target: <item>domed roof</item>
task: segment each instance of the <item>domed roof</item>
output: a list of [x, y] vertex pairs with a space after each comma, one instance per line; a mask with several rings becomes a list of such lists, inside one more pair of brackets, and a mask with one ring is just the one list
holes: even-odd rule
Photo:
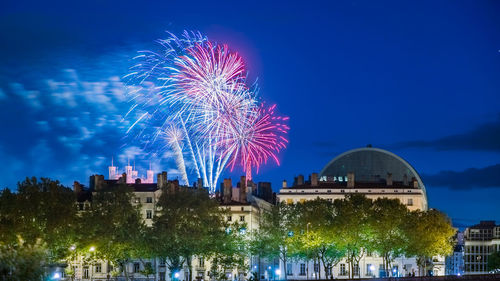
[[386, 179], [388, 173], [391, 173], [393, 181], [403, 182], [405, 174], [410, 183], [413, 177], [418, 181], [419, 187], [425, 191], [425, 187], [420, 177], [414, 168], [406, 161], [393, 153], [379, 148], [366, 147], [350, 150], [339, 155], [332, 160], [324, 167], [320, 173], [320, 177], [345, 177], [350, 172], [354, 172], [355, 177], [355, 181], [366, 182], [379, 182]]

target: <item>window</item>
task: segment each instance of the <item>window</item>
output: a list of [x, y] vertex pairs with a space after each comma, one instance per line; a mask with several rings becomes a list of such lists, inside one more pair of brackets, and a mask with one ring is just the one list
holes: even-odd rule
[[113, 265], [112, 264], [108, 264], [107, 267], [107, 271], [109, 274], [112, 270], [113, 272]]
[[293, 275], [292, 264], [290, 263], [287, 264], [286, 274], [290, 276], [291, 275]]
[[135, 273], [139, 273], [140, 269], [140, 264], [138, 263], [134, 263], [133, 268], [133, 272]]
[[344, 193], [345, 191], [346, 190], [341, 190], [341, 193]]
[[152, 219], [152, 210], [146, 210], [146, 218], [148, 219]]
[[301, 200], [300, 198], [300, 203], [304, 203], [305, 201], [306, 200], [302, 198]]
[[165, 266], [165, 262], [166, 262], [164, 258], [160, 258], [159, 263], [160, 266]]
[[232, 221], [232, 216], [228, 216], [227, 219], [227, 221]]
[[366, 271], [366, 275], [369, 276], [373, 276], [373, 270], [376, 268], [371, 264], [367, 264]]
[[241, 211], [245, 211], [243, 206], [242, 208], [241, 206]]
[[314, 265], [314, 272], [317, 273], [319, 272], [319, 265], [320, 264], [316, 263]]
[[360, 271], [359, 264], [357, 264], [353, 266], [353, 276], [358, 276], [360, 275]]
[[346, 265], [344, 264], [340, 264], [340, 270], [339, 275], [343, 276], [347, 275], [346, 269]]
[[89, 277], [89, 269], [88, 267], [84, 267], [83, 272], [83, 277], [84, 279], [88, 279]]
[[286, 201], [287, 204], [293, 204], [293, 199], [288, 198]]
[[199, 267], [204, 267], [204, 259], [205, 258], [201, 257], [199, 259]]
[[152, 197], [147, 197], [146, 199], [146, 203], [153, 203]]
[[305, 275], [306, 273], [306, 267], [304, 263], [301, 263], [300, 266], [300, 274], [298, 275]]
[[411, 198], [410, 197], [407, 201], [407, 205], [409, 206], [413, 206], [413, 199]]
[[97, 263], [95, 266], [95, 271], [96, 273], [100, 273], [102, 269], [101, 267], [101, 263]]
[[165, 276], [166, 278], [166, 276], [165, 272], [160, 272], [159, 275], [159, 280], [162, 281], [166, 281]]
[[240, 222], [244, 222], [245, 220], [245, 216], [240, 216]]

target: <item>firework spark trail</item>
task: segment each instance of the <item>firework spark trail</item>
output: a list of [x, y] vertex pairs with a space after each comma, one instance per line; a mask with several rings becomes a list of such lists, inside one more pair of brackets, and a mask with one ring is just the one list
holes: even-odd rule
[[[176, 163], [184, 182], [188, 185], [188, 179], [184, 151], [189, 155], [196, 176], [203, 178], [204, 185], [209, 187], [210, 193], [214, 194], [219, 177], [227, 165], [231, 163], [231, 170], [236, 164], [240, 164], [251, 180], [252, 168], [257, 169], [270, 158], [279, 164], [277, 154], [286, 147], [287, 141], [284, 136], [289, 131], [285, 119], [274, 114], [275, 106], [265, 109], [257, 104], [256, 87], [248, 87], [246, 80], [246, 72], [243, 60], [238, 54], [230, 51], [227, 45], [220, 45], [209, 41], [199, 33], [185, 32], [181, 38], [171, 34], [168, 39], [158, 41], [162, 48], [159, 52], [143, 51], [136, 58], [140, 62], [131, 68], [131, 73], [126, 76], [130, 81], [133, 105], [126, 116], [139, 116], [128, 129], [128, 134], [137, 126], [141, 127], [137, 139], [145, 139], [150, 148], [164, 147], [161, 140], [165, 140], [176, 156]], [[166, 138], [156, 138], [161, 135]]]
[[175, 126], [169, 126], [171, 127], [166, 130], [165, 131], [165, 137], [168, 143], [172, 148], [172, 149], [176, 156], [176, 160], [175, 160], [180, 173], [181, 173], [182, 178], [183, 182], [188, 183], [188, 179], [187, 176], [185, 163], [180, 143], [182, 142], [183, 138], [183, 136], [181, 130]]

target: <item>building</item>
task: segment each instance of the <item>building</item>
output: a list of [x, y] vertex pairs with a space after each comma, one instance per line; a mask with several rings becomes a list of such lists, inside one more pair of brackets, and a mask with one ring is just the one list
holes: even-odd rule
[[[323, 168], [319, 174], [313, 172], [307, 181], [302, 174], [297, 176], [290, 187], [285, 180], [277, 196], [280, 202], [291, 204], [319, 198], [329, 200], [342, 199], [348, 194], [353, 193], [364, 194], [367, 198], [374, 199], [382, 197], [399, 200], [411, 210], [427, 210], [428, 206], [425, 187], [420, 177], [414, 168], [407, 161], [387, 150], [370, 147], [354, 149], [341, 154], [333, 159]], [[384, 275], [382, 258], [375, 255], [369, 255], [362, 258], [354, 273], [355, 277], [368, 278]], [[320, 269], [320, 265], [304, 262], [300, 263], [291, 263], [287, 265], [288, 279], [314, 279]], [[391, 276], [405, 276], [413, 273], [418, 274], [418, 269], [415, 258], [402, 257], [395, 260]], [[333, 270], [334, 278], [348, 278], [348, 262], [342, 261]], [[439, 265], [443, 262], [443, 266], [435, 267], [434, 275], [444, 275], [444, 258], [437, 258], [434, 264]]]
[[[131, 181], [127, 173], [116, 175], [116, 168], [112, 164], [109, 168], [110, 179], [104, 179], [104, 175], [94, 175], [90, 177], [88, 189], [81, 184], [75, 181], [73, 188], [78, 198], [77, 208], [82, 211], [90, 206], [93, 192], [120, 184], [126, 184], [134, 190], [133, 204], [140, 204], [142, 217], [147, 226], [151, 226], [157, 211], [156, 205], [164, 187], [169, 183], [178, 184], [178, 180], [169, 180], [166, 172], [157, 174], [157, 183], [153, 182], [150, 169], [147, 173], [148, 177], [145, 184], [140, 177]], [[221, 207], [229, 211], [227, 221], [235, 221], [244, 222], [248, 227], [242, 231], [249, 233], [259, 227], [261, 214], [272, 207], [272, 190], [269, 183], [261, 183], [257, 185], [242, 176], [237, 185], [233, 186], [231, 179], [225, 179], [221, 187], [222, 193], [216, 195]], [[133, 261], [125, 266], [130, 280], [168, 280], [170, 275], [164, 261], [157, 259], [145, 261]], [[85, 262], [85, 257], [78, 257], [69, 263], [74, 273], [75, 280], [109, 280], [113, 265], [103, 260], [90, 264]], [[202, 258], [195, 257], [193, 261], [193, 280], [208, 280], [208, 272], [210, 268], [210, 261], [206, 261]], [[269, 262], [258, 257], [248, 256], [251, 271], [258, 274], [262, 273], [262, 278], [267, 278], [266, 268], [272, 263], [274, 267], [274, 261]], [[236, 278], [240, 280], [248, 279], [248, 272], [238, 272], [234, 270], [226, 273], [229, 281]], [[145, 276], [141, 273], [144, 269], [146, 263], [150, 263], [156, 271], [155, 276]], [[188, 280], [187, 267], [184, 274], [180, 273], [177, 280]], [[200, 178], [193, 187], [180, 187], [183, 188], [196, 188], [203, 185]], [[129, 165], [124, 168], [134, 172], [135, 177], [138, 173]], [[269, 201], [259, 198], [258, 194], [265, 194]]]
[[410, 164], [398, 156], [388, 151], [376, 148], [368, 147], [348, 151], [337, 156], [326, 165], [319, 174], [315, 173], [311, 174], [309, 180], [305, 181], [303, 175], [296, 176], [292, 186], [287, 186], [287, 182], [283, 180], [283, 185], [278, 195], [280, 202], [295, 203], [318, 198], [329, 200], [342, 199], [348, 193], [362, 193], [372, 200], [381, 197], [393, 199], [398, 199], [411, 210], [427, 210], [427, 199], [425, 187], [419, 175]]
[[490, 254], [496, 251], [500, 251], [500, 225], [496, 225], [494, 221], [480, 221], [479, 224], [466, 228], [464, 236], [464, 241], [465, 249], [464, 254], [465, 274], [483, 274], [488, 273], [487, 268], [488, 258]]

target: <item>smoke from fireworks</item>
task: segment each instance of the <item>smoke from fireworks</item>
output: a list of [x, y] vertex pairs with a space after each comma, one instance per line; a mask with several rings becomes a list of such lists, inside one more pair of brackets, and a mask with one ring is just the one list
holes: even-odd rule
[[204, 186], [208, 186], [210, 192], [214, 194], [219, 177], [229, 162], [232, 169], [236, 164], [241, 165], [250, 181], [253, 167], [258, 171], [260, 165], [266, 163], [270, 157], [279, 165], [277, 153], [286, 147], [287, 141], [285, 137], [289, 129], [285, 123], [287, 119], [276, 115], [274, 106], [266, 108], [257, 101], [256, 88], [248, 86], [246, 79], [246, 72], [243, 60], [238, 54], [230, 51], [227, 45], [221, 45], [210, 41], [199, 33], [184, 32], [182, 38], [171, 34], [167, 39], [159, 41], [161, 48], [160, 52], [146, 51], [142, 52], [136, 58], [138, 62], [127, 76], [129, 80], [132, 105], [127, 115], [132, 121], [127, 133], [135, 140], [143, 143], [144, 147], [154, 153], [159, 153], [164, 149], [168, 149], [176, 155], [176, 163], [184, 184], [188, 184], [188, 171], [203, 179]]

